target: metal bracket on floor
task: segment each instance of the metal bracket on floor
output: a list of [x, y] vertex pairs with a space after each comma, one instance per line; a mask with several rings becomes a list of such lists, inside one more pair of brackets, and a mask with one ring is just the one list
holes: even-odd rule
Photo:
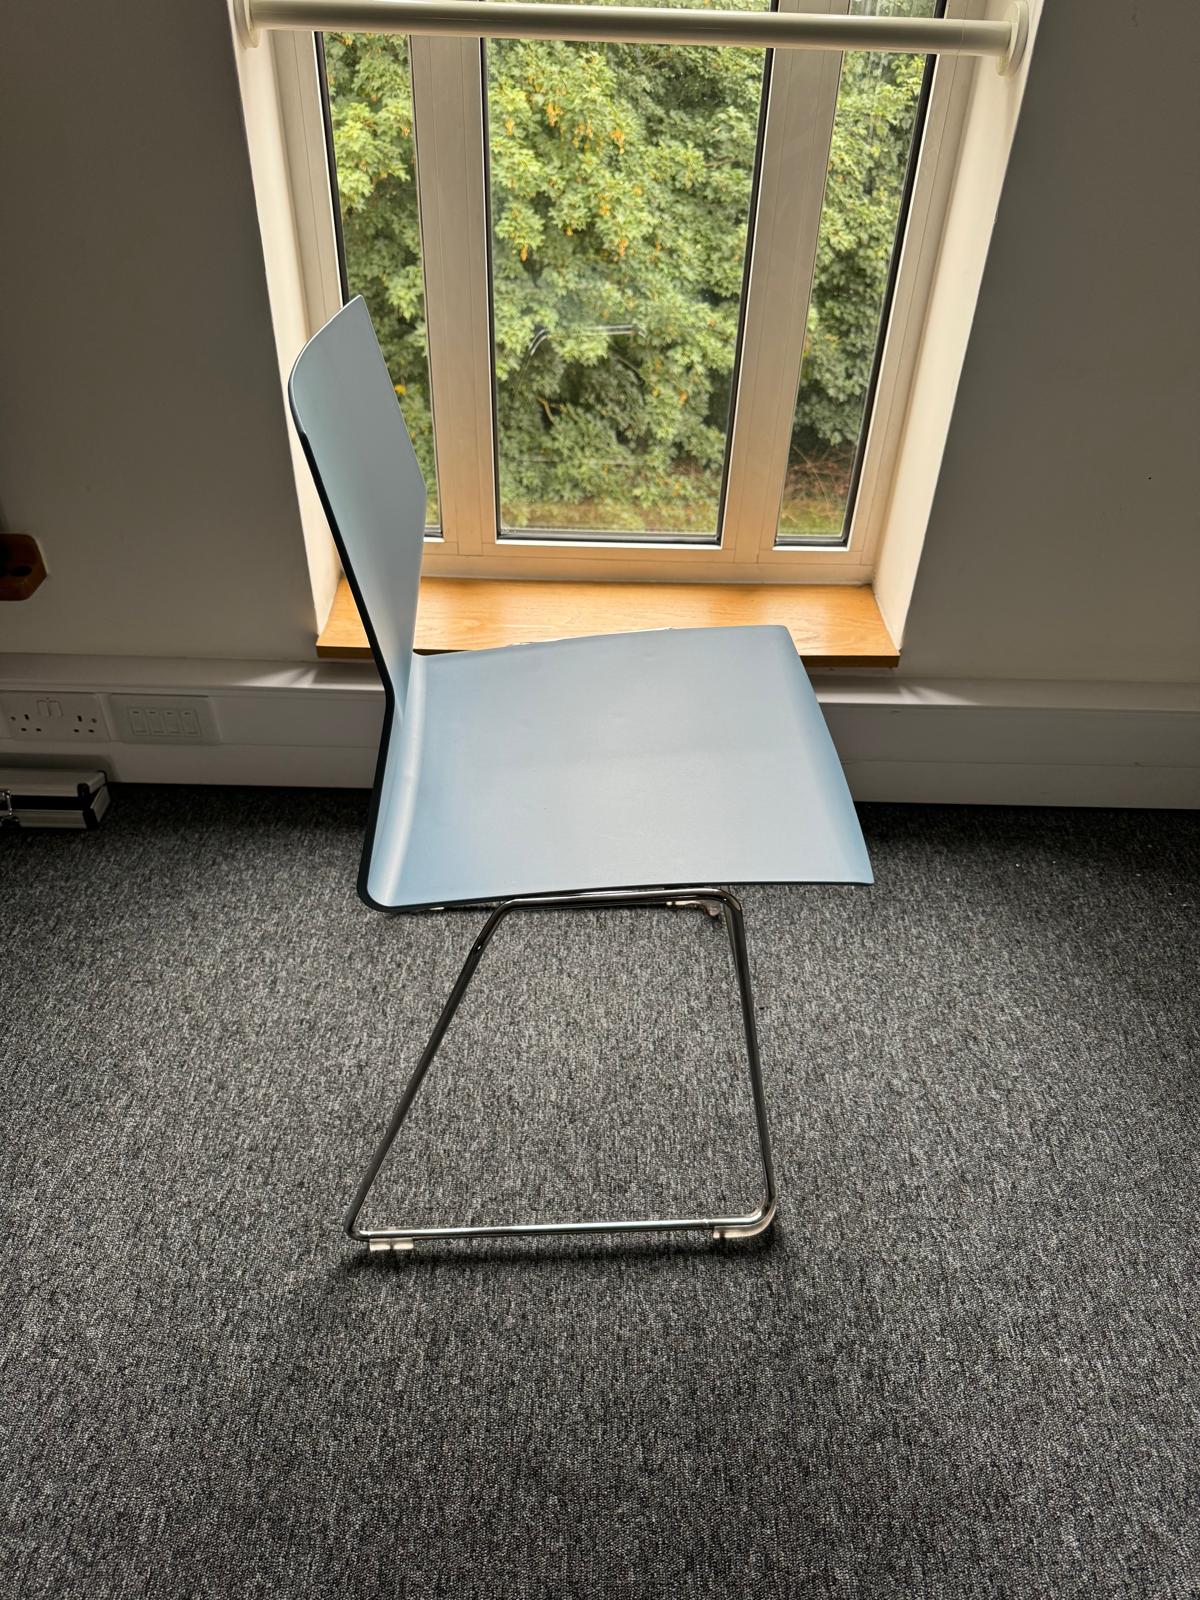
[[[721, 1240], [752, 1238], [770, 1228], [778, 1204], [766, 1111], [743, 915], [739, 901], [727, 888], [704, 887], [695, 889], [606, 891], [518, 898], [501, 903], [491, 912], [476, 939], [355, 1194], [343, 1223], [349, 1236], [374, 1251], [410, 1250], [417, 1241], [558, 1235], [692, 1231], [704, 1231]], [[748, 1214], [725, 1216], [699, 1215], [621, 1220], [596, 1220], [468, 1226], [445, 1226], [360, 1229], [358, 1219], [380, 1169], [412, 1105], [484, 953], [502, 919], [516, 912], [618, 909], [635, 907], [693, 907], [724, 918], [737, 978], [764, 1185], [763, 1201]]]

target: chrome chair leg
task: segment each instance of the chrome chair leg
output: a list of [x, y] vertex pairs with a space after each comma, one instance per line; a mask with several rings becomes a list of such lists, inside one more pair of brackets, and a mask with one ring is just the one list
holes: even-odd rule
[[[343, 1222], [349, 1237], [376, 1250], [408, 1250], [418, 1241], [529, 1236], [700, 1230], [720, 1239], [742, 1239], [761, 1234], [771, 1225], [778, 1205], [762, 1078], [742, 908], [734, 895], [724, 888], [703, 887], [678, 890], [603, 891], [512, 899], [494, 907], [477, 937], [359, 1185]], [[642, 907], [694, 907], [724, 917], [737, 977], [764, 1185], [764, 1198], [756, 1210], [744, 1215], [653, 1218], [489, 1225], [361, 1229], [357, 1222], [378, 1173], [416, 1097], [482, 957], [502, 919], [516, 911]]]

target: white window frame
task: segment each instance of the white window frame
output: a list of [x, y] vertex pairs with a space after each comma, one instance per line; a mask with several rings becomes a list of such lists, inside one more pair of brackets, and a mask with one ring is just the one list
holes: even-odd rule
[[[424, 570], [441, 576], [862, 584], [873, 580], [886, 554], [893, 554], [889, 583], [898, 600], [884, 616], [899, 641], [924, 527], [914, 532], [911, 509], [935, 483], [951, 409], [947, 403], [931, 437], [927, 410], [912, 405], [931, 331], [948, 306], [957, 334], [939, 348], [940, 368], [952, 400], [1028, 65], [1028, 46], [1017, 72], [1003, 80], [988, 59], [939, 55], [932, 77], [862, 457], [846, 543], [780, 546], [776, 541], [841, 64], [837, 52], [777, 50], [772, 61], [747, 284], [720, 543], [707, 545], [574, 537], [570, 542], [524, 533], [499, 536], [488, 265], [490, 220], [485, 177], [484, 56], [478, 39], [421, 37], [409, 39], [431, 390], [442, 530], [427, 540]], [[272, 51], [297, 253], [310, 334], [341, 306], [334, 213], [314, 38], [309, 33], [272, 31], [261, 40]], [[964, 259], [939, 272], [948, 225], [965, 204], [983, 234], [957, 246]], [[947, 20], [1003, 19], [1008, 0], [947, 0]], [[961, 166], [965, 129], [989, 150], [986, 186]], [[780, 10], [845, 14], [850, 0], [780, 0]], [[899, 519], [896, 488], [904, 480]]]

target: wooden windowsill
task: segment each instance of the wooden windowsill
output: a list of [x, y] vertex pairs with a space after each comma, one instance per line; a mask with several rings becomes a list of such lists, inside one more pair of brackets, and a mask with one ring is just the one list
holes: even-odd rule
[[[900, 657], [883, 621], [870, 588], [833, 585], [676, 584], [531, 581], [426, 577], [421, 581], [414, 648], [424, 653], [490, 648], [551, 639], [662, 628], [782, 624], [788, 627], [805, 665], [816, 668], [895, 667]], [[345, 660], [370, 659], [369, 644], [347, 581], [342, 577], [328, 620], [317, 641], [318, 658]]]

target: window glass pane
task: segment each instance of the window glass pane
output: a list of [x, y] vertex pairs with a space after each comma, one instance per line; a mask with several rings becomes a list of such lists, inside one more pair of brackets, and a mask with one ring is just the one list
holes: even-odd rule
[[328, 33], [323, 36], [346, 271], [350, 295], [362, 295], [368, 305], [428, 489], [427, 522], [434, 529], [439, 522], [417, 197], [411, 85], [406, 38], [397, 35]]
[[[778, 538], [843, 537], [852, 495], [906, 186], [906, 178], [918, 117], [925, 58], [898, 54], [846, 52], [843, 61], [795, 416]], [[934, 16], [939, 10], [935, 0], [852, 0], [851, 15]]]
[[[487, 47], [496, 393], [501, 529], [716, 537], [731, 397], [764, 66], [762, 50], [492, 39]], [[725, 0], [741, 10], [768, 10], [765, 0]]]

